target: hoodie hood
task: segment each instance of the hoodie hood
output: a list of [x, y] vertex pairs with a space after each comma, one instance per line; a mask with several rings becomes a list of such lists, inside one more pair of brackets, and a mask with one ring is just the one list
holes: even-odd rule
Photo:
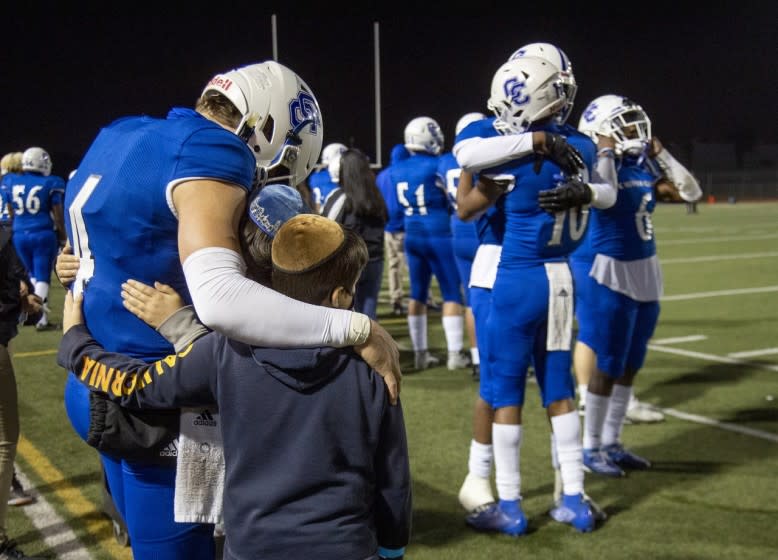
[[[357, 356], [350, 347], [344, 348], [325, 347], [282, 349], [255, 347], [252, 351], [255, 362], [266, 370], [268, 374], [289, 387], [300, 392], [305, 392], [313, 390], [324, 384], [345, 370], [348, 364], [352, 362]], [[363, 363], [367, 370], [367, 365]]]

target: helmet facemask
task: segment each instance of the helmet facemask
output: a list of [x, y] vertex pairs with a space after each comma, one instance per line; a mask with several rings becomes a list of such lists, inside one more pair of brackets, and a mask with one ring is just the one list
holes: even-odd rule
[[651, 122], [645, 111], [635, 105], [627, 105], [625, 110], [613, 116], [609, 120], [611, 135], [616, 142], [616, 153], [633, 156], [640, 156], [646, 153], [651, 141]]

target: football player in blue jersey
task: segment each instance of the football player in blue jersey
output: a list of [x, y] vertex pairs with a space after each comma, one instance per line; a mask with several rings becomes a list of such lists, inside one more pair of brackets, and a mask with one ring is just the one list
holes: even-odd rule
[[[534, 366], [543, 404], [550, 418], [564, 491], [558, 504], [551, 511], [552, 518], [584, 532], [594, 529], [595, 515], [583, 492], [583, 471], [579, 421], [573, 400], [575, 389], [571, 373], [572, 306], [573, 286], [567, 258], [580, 242], [586, 230], [589, 204], [612, 187], [608, 182], [595, 187], [589, 178], [595, 174], [596, 146], [589, 138], [559, 125], [558, 115], [568, 104], [563, 78], [556, 66], [541, 58], [524, 56], [506, 62], [494, 75], [488, 107], [497, 115], [492, 125], [496, 131], [509, 134], [540, 131], [563, 136], [575, 150], [575, 159], [585, 165], [572, 174], [552, 158], [526, 157], [505, 162], [482, 170], [475, 188], [459, 199], [459, 215], [466, 219], [492, 206], [504, 195], [505, 233], [486, 326], [486, 358], [489, 362], [493, 416], [492, 435], [499, 502], [467, 518], [472, 527], [515, 535], [525, 534], [528, 522], [521, 508], [519, 461], [525, 381], [529, 364]], [[601, 196], [612, 202], [616, 193]]]
[[615, 158], [618, 175], [618, 193], [616, 203], [610, 208], [593, 210], [590, 214], [589, 229], [584, 243], [572, 254], [570, 263], [575, 283], [575, 308], [579, 329], [575, 350], [575, 369], [579, 379], [588, 379], [583, 435], [584, 463], [588, 471], [608, 476], [622, 476], [625, 469], [645, 469], [651, 467], [648, 460], [625, 449], [621, 441], [621, 433], [632, 394], [635, 376], [644, 363], [648, 343], [658, 321], [663, 284], [651, 216], [655, 208], [655, 188], [660, 181], [664, 188], [676, 189], [683, 201], [699, 200], [702, 193], [696, 180], [652, 135], [650, 119], [642, 107], [626, 97], [610, 94], [596, 98], [587, 106], [580, 119], [579, 130], [595, 140], [605, 136], [614, 139], [615, 147], [600, 150], [600, 156]]
[[[451, 226], [455, 260], [459, 274], [464, 296], [465, 309], [464, 314], [465, 328], [470, 347], [470, 363], [474, 380], [479, 380], [480, 357], [476, 343], [475, 320], [469, 298], [469, 281], [472, 264], [478, 245], [478, 240], [475, 223], [462, 221], [456, 213], [456, 196], [461, 170], [452, 151], [446, 152], [440, 156], [438, 174], [446, 188], [451, 206], [453, 210], [451, 214]], [[464, 115], [457, 121], [455, 128], [455, 135], [459, 134], [470, 123], [486, 118], [484, 114], [479, 112], [472, 112]], [[456, 365], [460, 367], [467, 367], [464, 359], [460, 356]]]
[[[583, 164], [580, 154], [559, 131], [543, 130], [506, 133], [495, 128], [493, 116], [472, 122], [457, 134], [453, 150], [463, 170], [463, 176], [513, 159], [534, 156], [536, 165], [546, 158], [554, 162], [569, 175], [576, 175]], [[492, 459], [492, 437], [491, 430], [493, 411], [489, 403], [490, 383], [488, 379], [481, 381], [474, 411], [474, 433], [468, 460], [469, 472], [459, 492], [459, 501], [467, 511], [476, 515], [470, 520], [477, 525], [479, 512], [489, 513], [489, 506], [493, 500], [489, 476]], [[479, 228], [482, 245], [486, 236], [492, 240], [484, 247], [479, 247], [477, 257], [479, 263], [476, 283], [471, 280], [471, 297], [480, 299], [481, 304], [472, 306], [476, 317], [476, 335], [480, 351], [484, 352], [485, 336], [479, 335], [477, 325], [485, 321], [492, 287], [501, 250], [501, 238], [483, 233], [495, 219], [485, 222], [482, 216]], [[565, 123], [572, 109], [577, 86], [571, 62], [563, 50], [551, 44], [542, 42], [524, 45], [513, 53], [509, 60], [530, 56], [542, 58], [557, 68], [565, 95], [565, 105], [552, 119], [568, 135], [576, 130]], [[593, 205], [606, 206], [616, 200], [613, 188], [606, 179], [596, 179], [590, 183], [593, 193]], [[558, 463], [554, 460], [555, 476], [554, 505], [561, 499], [561, 480]], [[457, 196], [466, 196], [472, 185], [472, 176], [467, 179], [467, 187], [458, 189]], [[605, 519], [605, 514], [594, 502], [590, 501], [599, 519]], [[482, 379], [488, 362], [482, 359], [481, 373]], [[556, 449], [552, 433], [552, 457], [556, 457]], [[615, 181], [615, 170], [609, 172], [611, 182]], [[480, 309], [482, 317], [477, 316]]]
[[63, 209], [63, 201], [65, 182], [62, 178], [51, 174], [52, 161], [47, 151], [39, 147], [30, 147], [22, 153], [22, 173], [7, 173], [2, 180], [2, 184], [11, 202], [13, 213], [13, 241], [17, 252], [28, 270], [35, 289], [35, 294], [44, 301], [44, 312], [35, 326], [37, 330], [49, 329], [47, 301], [49, 292], [51, 276], [60, 241], [64, 246], [65, 232]]
[[391, 166], [400, 161], [407, 158], [410, 154], [403, 144], [397, 144], [391, 149], [390, 163], [376, 175], [376, 183], [383, 197], [387, 207], [388, 217], [384, 232], [384, 249], [386, 258], [387, 280], [389, 295], [389, 302], [394, 316], [406, 316], [406, 311], [403, 304], [404, 292], [404, 273], [406, 269], [406, 263], [404, 251], [404, 209], [399, 203], [389, 173]]
[[337, 183], [332, 179], [328, 169], [332, 159], [346, 150], [348, 147], [341, 143], [336, 142], [329, 144], [322, 149], [320, 162], [308, 177], [307, 182], [309, 188], [311, 192], [313, 209], [320, 212], [324, 205], [327, 197], [331, 191], [337, 188]]
[[[192, 303], [201, 321], [210, 328], [247, 343], [280, 346], [351, 346], [383, 376], [395, 403], [400, 381], [399, 351], [387, 331], [362, 314], [302, 304], [247, 279], [239, 241], [239, 226], [245, 214], [247, 194], [271, 178], [294, 186], [306, 178], [320, 152], [323, 124], [317, 100], [307, 84], [290, 69], [271, 60], [234, 69], [210, 79], [193, 109], [174, 107], [164, 119], [147, 116], [121, 118], [101, 129], [68, 183], [65, 200], [69, 218], [67, 225], [73, 260], [57, 263], [57, 275], [66, 283], [74, 270], [73, 292], [84, 293], [84, 316], [94, 335], [106, 348], [144, 359], [157, 359], [170, 353], [170, 344], [122, 306], [121, 285], [131, 277], [149, 285], [157, 280], [174, 288]], [[101, 420], [124, 422], [124, 430], [97, 430], [94, 416], [112, 410], [90, 400], [80, 383], [70, 375], [65, 390], [66, 410], [77, 433], [99, 448], [113, 499], [126, 522], [135, 559], [214, 558], [213, 525], [174, 522], [173, 505], [178, 411], [148, 413], [146, 420], [154, 437], [143, 450], [132, 439], [127, 410]]]
[[442, 321], [448, 352], [447, 367], [452, 370], [460, 367], [464, 333], [463, 303], [461, 285], [453, 251], [450, 217], [451, 208], [445, 187], [437, 173], [440, 154], [443, 150], [444, 138], [438, 122], [427, 116], [413, 118], [406, 126], [404, 132], [404, 143], [411, 156], [391, 166], [389, 174], [398, 201], [404, 207], [405, 251], [410, 280], [410, 295], [408, 309], [409, 333], [413, 347], [415, 370], [421, 370], [437, 365], [440, 361], [428, 350], [427, 304], [432, 276], [437, 278], [443, 300]]

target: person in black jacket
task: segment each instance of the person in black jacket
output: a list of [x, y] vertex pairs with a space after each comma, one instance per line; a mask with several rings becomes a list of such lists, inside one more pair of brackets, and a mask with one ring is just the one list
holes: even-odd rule
[[[91, 337], [81, 318], [80, 301], [67, 294], [63, 319], [64, 336], [58, 352], [58, 364], [75, 372], [80, 382], [125, 406], [144, 408], [194, 406], [216, 402], [220, 411], [226, 470], [224, 494], [225, 560], [240, 558], [402, 558], [411, 528], [411, 482], [406, 435], [401, 404], [392, 407], [382, 378], [349, 348], [279, 349], [256, 347], [228, 339], [217, 332], [209, 332], [176, 354], [150, 364], [119, 354], [107, 352]], [[350, 308], [357, 281], [368, 258], [364, 241], [355, 233], [322, 216], [302, 214], [289, 219], [277, 232], [272, 245], [272, 286], [288, 296], [309, 303], [341, 308]], [[257, 309], [257, 320], [262, 320], [262, 309]]]
[[14, 473], [14, 463], [19, 435], [19, 420], [17, 390], [14, 371], [8, 347], [10, 342], [18, 333], [18, 324], [25, 314], [40, 314], [43, 302], [34, 292], [28, 273], [15, 251], [11, 238], [11, 231], [2, 227], [0, 231], [0, 559], [11, 558], [20, 560], [33, 559], [24, 554], [7, 535], [6, 530], [7, 509], [12, 480]]
[[382, 280], [384, 264], [384, 229], [388, 219], [387, 206], [381, 193], [376, 184], [376, 178], [367, 158], [360, 150], [351, 148], [330, 160], [329, 169], [332, 180], [338, 184], [338, 188], [332, 191], [326, 200], [321, 214], [358, 233], [367, 244], [369, 260], [357, 284], [354, 306], [355, 311], [364, 313], [372, 319], [377, 318], [377, 304]]

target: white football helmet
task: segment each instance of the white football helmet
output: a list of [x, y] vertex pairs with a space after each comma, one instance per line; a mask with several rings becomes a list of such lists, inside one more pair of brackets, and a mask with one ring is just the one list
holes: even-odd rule
[[327, 167], [330, 179], [333, 183], [339, 183], [339, 176], [341, 164], [341, 158], [343, 151], [339, 151], [334, 154], [329, 160]]
[[267, 61], [235, 69], [212, 78], [203, 91], [203, 95], [215, 92], [225, 95], [244, 116], [234, 132], [244, 139], [256, 155], [259, 185], [264, 184], [270, 176], [275, 180], [288, 179], [289, 184], [293, 186], [303, 181], [313, 169], [320, 155], [324, 130], [322, 117], [318, 102], [309, 86], [292, 70], [274, 61]]
[[525, 45], [516, 50], [510, 57], [509, 61], [518, 58], [529, 56], [541, 58], [556, 66], [560, 74], [561, 80], [564, 87], [567, 98], [567, 102], [565, 108], [557, 114], [557, 120], [560, 124], [564, 124], [572, 112], [574, 101], [577, 91], [577, 83], [574, 76], [572, 64], [568, 57], [562, 49], [550, 43], [537, 42]]
[[558, 70], [549, 62], [540, 58], [527, 56], [514, 59], [503, 64], [494, 75], [491, 86], [491, 95], [487, 103], [488, 107], [497, 117], [494, 123], [495, 129], [504, 134], [525, 132], [531, 124], [540, 120], [557, 115], [565, 106], [567, 100]]
[[615, 151], [617, 155], [626, 154], [637, 156], [643, 154], [649, 146], [651, 141], [651, 121], [642, 107], [633, 101], [623, 96], [609, 94], [597, 98], [590, 102], [582, 114], [579, 121], [578, 130], [587, 135], [596, 143], [599, 135], [611, 137], [615, 140]]
[[481, 120], [485, 118], [485, 114], [478, 112], [473, 112], [463, 115], [457, 122], [455, 128], [455, 135], [459, 135], [459, 134], [465, 127], [474, 122]]
[[438, 123], [432, 118], [425, 116], [413, 118], [406, 126], [404, 132], [404, 140], [406, 149], [410, 151], [422, 151], [434, 155], [438, 155], [443, 151], [444, 141], [444, 136]]
[[52, 168], [52, 161], [47, 151], [39, 147], [31, 147], [24, 151], [22, 155], [22, 170], [26, 172], [36, 172], [46, 176], [50, 175]]
[[336, 143], [331, 143], [324, 147], [321, 153], [321, 168], [327, 168], [334, 157], [341, 154], [347, 150], [347, 146], [341, 143], [335, 142]]

